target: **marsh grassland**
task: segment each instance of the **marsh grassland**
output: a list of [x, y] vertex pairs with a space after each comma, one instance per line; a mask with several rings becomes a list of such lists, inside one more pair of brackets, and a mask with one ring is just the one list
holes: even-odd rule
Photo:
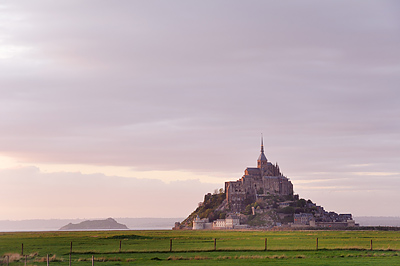
[[[168, 231], [164, 231], [95, 231], [73, 232], [32, 232], [0, 233], [0, 265], [22, 265], [37, 265], [47, 265], [47, 255], [49, 255], [49, 265], [69, 265], [71, 255], [71, 265], [92, 265], [92, 257], [95, 265], [107, 266], [112, 265], [167, 265], [172, 263], [178, 265], [279, 265], [400, 265], [400, 231], [390, 231]], [[71, 246], [72, 241], [72, 252], [70, 256]]]

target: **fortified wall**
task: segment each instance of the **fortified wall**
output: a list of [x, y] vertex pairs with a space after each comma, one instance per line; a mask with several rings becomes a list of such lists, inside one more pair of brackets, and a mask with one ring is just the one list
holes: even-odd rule
[[246, 205], [257, 200], [257, 198], [270, 195], [293, 195], [293, 186], [290, 180], [281, 174], [278, 164], [273, 164], [267, 160], [264, 151], [263, 140], [261, 140], [261, 153], [257, 161], [257, 168], [251, 168], [249, 167], [245, 169], [244, 174], [240, 180], [225, 182], [225, 189], [227, 200], [233, 212], [239, 212], [243, 210]]

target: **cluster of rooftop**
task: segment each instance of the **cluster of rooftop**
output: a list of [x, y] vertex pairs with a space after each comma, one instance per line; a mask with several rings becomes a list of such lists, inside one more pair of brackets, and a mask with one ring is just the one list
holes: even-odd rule
[[291, 227], [302, 227], [306, 226], [315, 227], [338, 228], [347, 227], [352, 227], [359, 226], [359, 224], [356, 224], [352, 217], [352, 214], [338, 214], [335, 212], [326, 212], [322, 206], [318, 206], [314, 203], [307, 203], [307, 207], [314, 209], [313, 213], [294, 213], [294, 221]]

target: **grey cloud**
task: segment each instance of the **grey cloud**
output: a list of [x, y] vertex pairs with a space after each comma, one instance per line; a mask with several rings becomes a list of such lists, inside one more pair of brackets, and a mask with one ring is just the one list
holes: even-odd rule
[[264, 131], [268, 148], [267, 157], [280, 162], [284, 172], [295, 175], [299, 171], [341, 171], [342, 165], [377, 161], [381, 163], [394, 161], [388, 168], [397, 168], [399, 128], [397, 118], [400, 113], [398, 101], [399, 76], [395, 69], [400, 63], [397, 4], [390, 1], [352, 1], [334, 2], [306, 1], [289, 5], [270, 1], [235, 2], [215, 1], [211, 2], [161, 1], [125, 2], [111, 6], [101, 1], [49, 3], [41, 4], [35, 1], [7, 4], [11, 7], [2, 10], [18, 18], [1, 26], [5, 33], [2, 39], [11, 44], [31, 47], [22, 58], [9, 59], [0, 64], [1, 113], [8, 114], [0, 119], [2, 152], [29, 161], [64, 163], [80, 163], [130, 166], [139, 169], [173, 170], [177, 169], [202, 172], [218, 172], [221, 176], [240, 175], [244, 167], [253, 165], [258, 152], [259, 134]]
[[318, 175], [318, 173], [313, 174], [314, 179], [308, 180], [311, 181], [297, 186], [302, 188], [299, 190], [314, 190], [320, 187], [324, 187], [329, 190], [340, 191], [356, 191], [360, 192], [383, 191], [395, 191], [394, 188], [399, 187], [400, 183], [400, 173], [387, 173], [383, 172], [369, 173], [363, 172], [359, 173], [355, 172], [346, 172], [338, 176], [333, 175], [332, 173], [328, 174], [324, 174]]

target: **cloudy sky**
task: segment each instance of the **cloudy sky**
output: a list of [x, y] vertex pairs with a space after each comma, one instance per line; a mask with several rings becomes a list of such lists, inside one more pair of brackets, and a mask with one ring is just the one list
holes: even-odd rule
[[400, 5], [398, 1], [369, 0], [349, 1], [184, 1], [77, 1], [3, 1], [0, 6], [0, 219], [134, 217], [184, 217], [194, 210], [205, 194], [223, 186], [225, 181], [238, 180], [246, 167], [254, 167], [260, 150], [260, 136], [263, 132], [267, 160], [278, 162], [283, 173], [293, 181], [295, 193], [332, 211], [370, 216], [400, 216], [400, 121]]

